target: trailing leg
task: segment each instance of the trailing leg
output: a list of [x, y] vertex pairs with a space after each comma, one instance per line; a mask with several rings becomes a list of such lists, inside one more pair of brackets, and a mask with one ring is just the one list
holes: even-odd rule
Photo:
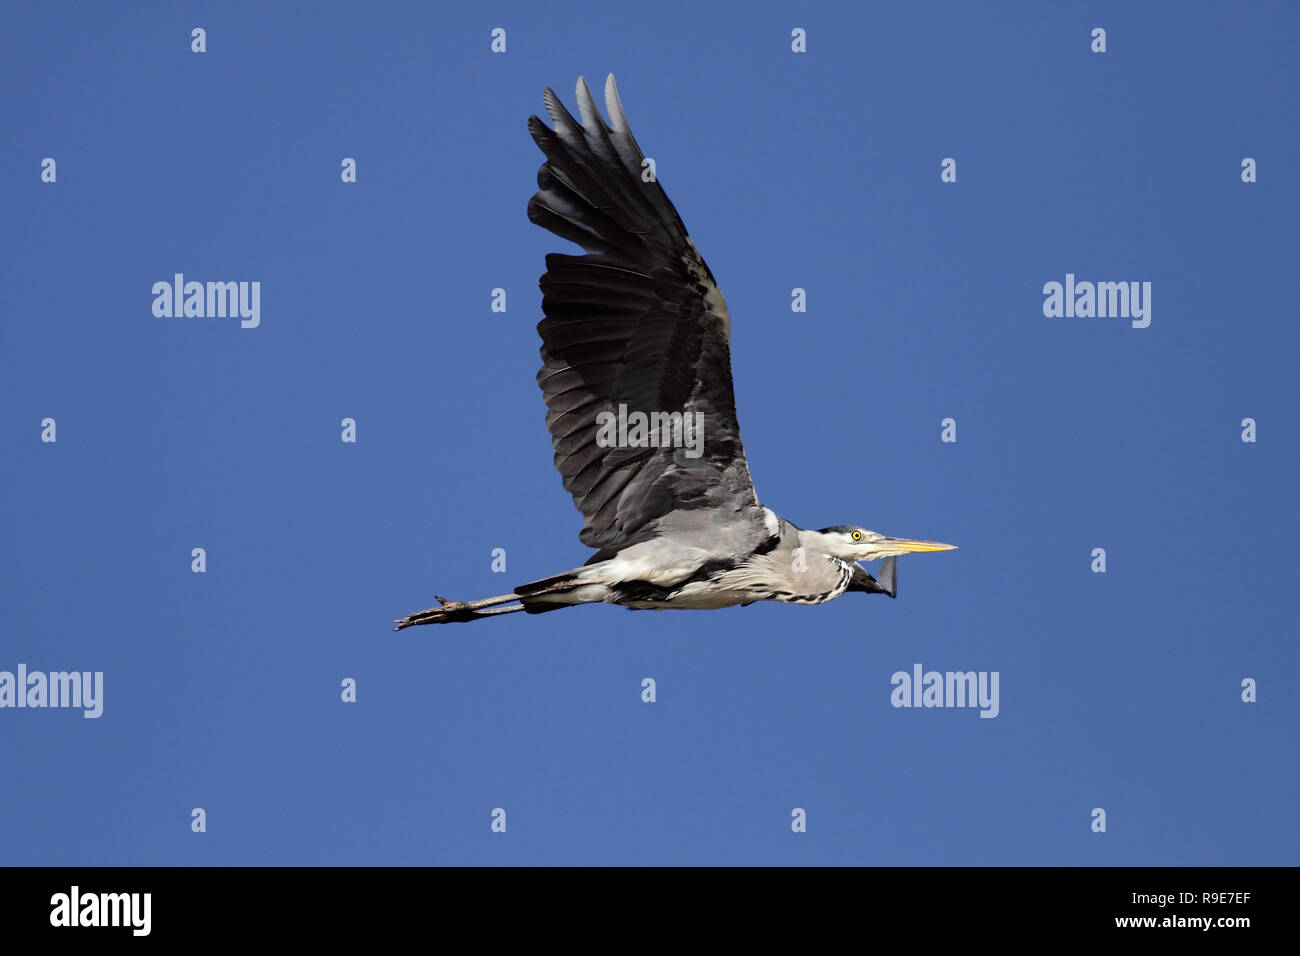
[[521, 603], [510, 603], [519, 601], [519, 595], [512, 593], [505, 595], [468, 602], [448, 601], [441, 597], [436, 597], [441, 606], [412, 613], [403, 619], [397, 621], [394, 630], [401, 630], [407, 627], [426, 624], [468, 622], [492, 616], [525, 610]]

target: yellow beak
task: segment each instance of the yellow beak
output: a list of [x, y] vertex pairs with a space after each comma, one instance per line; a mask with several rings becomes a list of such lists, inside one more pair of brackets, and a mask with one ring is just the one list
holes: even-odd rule
[[948, 550], [955, 550], [957, 546], [945, 543], [922, 540], [886, 537], [884, 541], [889, 547], [910, 553], [917, 553], [934, 552]]

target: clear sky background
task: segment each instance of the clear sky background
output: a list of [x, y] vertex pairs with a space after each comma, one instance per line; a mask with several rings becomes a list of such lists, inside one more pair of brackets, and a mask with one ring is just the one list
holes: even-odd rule
[[[1297, 864], [1297, 816], [1297, 305], [1298, 10], [1293, 4], [748, 4], [742, 9], [667, 2], [605, 9], [589, 4], [5, 4], [0, 15], [0, 231], [5, 269], [0, 345], [3, 468], [0, 669], [103, 671], [104, 713], [0, 709], [0, 862], [22, 864]], [[632, 128], [727, 296], [739, 419], [761, 500], [802, 527], [857, 523], [884, 533], [954, 542], [960, 551], [901, 558], [899, 600], [853, 594], [817, 608], [764, 604], [713, 612], [636, 612], [601, 606], [393, 634], [390, 621], [445, 596], [474, 599], [583, 563], [579, 517], [553, 468], [536, 374], [543, 254], [572, 249], [525, 218], [541, 156], [525, 130], [547, 84], [571, 107], [578, 74], [597, 84], [614, 71]], [[1001, 713], [891, 707], [891, 674], [923, 668], [999, 672]], [[1066, 277], [1152, 283], [1152, 322], [1044, 317], [1042, 286]], [[153, 316], [152, 284], [186, 278], [261, 282], [261, 323]], [[343, 157], [356, 158], [358, 182], [339, 181]], [[207, 53], [190, 52], [193, 27], [207, 29]], [[507, 53], [490, 52], [492, 28], [507, 30]], [[939, 182], [944, 157], [957, 160], [957, 183]], [[1258, 183], [1241, 182], [1242, 158], [1257, 160]], [[1092, 28], [1107, 30], [1107, 52], [1090, 52]], [[357, 420], [356, 444], [340, 441], [342, 418]], [[40, 182], [43, 158], [57, 160], [57, 183]], [[806, 29], [808, 53], [790, 51], [793, 28]], [[790, 311], [794, 287], [807, 289], [807, 313]], [[1258, 681], [1258, 703], [1241, 702], [1243, 679]], [[57, 420], [57, 443], [40, 441], [43, 418]], [[657, 680], [657, 702], [641, 702], [642, 678]], [[507, 574], [492, 573], [492, 549], [506, 549]], [[792, 809], [807, 811], [807, 833], [791, 832]], [[343, 679], [356, 679], [357, 703], [340, 701]], [[207, 832], [190, 832], [193, 808], [206, 810]]]

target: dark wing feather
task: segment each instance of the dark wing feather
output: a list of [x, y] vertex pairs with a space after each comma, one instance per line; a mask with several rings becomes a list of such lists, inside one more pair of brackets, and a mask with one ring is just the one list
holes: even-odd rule
[[[654, 521], [675, 510], [719, 509], [752, 517], [759, 509], [736, 421], [729, 351], [729, 318], [721, 292], [658, 181], [643, 182], [643, 155], [627, 125], [611, 75], [605, 89], [609, 126], [602, 119], [582, 78], [576, 86], [581, 126], [548, 88], [543, 96], [554, 130], [531, 116], [528, 129], [547, 158], [538, 173], [539, 190], [527, 207], [531, 221], [584, 248], [586, 255], [548, 254], [541, 282], [545, 318], [540, 323], [542, 367], [537, 377], [548, 408], [546, 423], [554, 441], [555, 465], [585, 520], [581, 540], [592, 548], [617, 549], [649, 536]], [[703, 454], [690, 459], [681, 448], [600, 447], [597, 443], [597, 415], [623, 404], [629, 412], [703, 413]]]

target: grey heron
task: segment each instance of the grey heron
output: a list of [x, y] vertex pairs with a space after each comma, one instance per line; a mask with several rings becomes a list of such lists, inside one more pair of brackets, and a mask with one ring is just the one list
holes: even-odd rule
[[[527, 127], [545, 156], [528, 209], [529, 220], [582, 247], [585, 255], [548, 254], [542, 278], [541, 369], [537, 377], [545, 401], [556, 466], [585, 523], [579, 540], [597, 550], [583, 566], [516, 587], [511, 593], [474, 601], [439, 601], [439, 606], [407, 615], [396, 627], [470, 621], [521, 611], [539, 613], [598, 601], [636, 609], [713, 609], [765, 600], [818, 605], [849, 591], [896, 596], [896, 556], [953, 549], [950, 544], [886, 536], [862, 527], [842, 525], [815, 530], [801, 529], [760, 504], [750, 475], [735, 412], [729, 348], [730, 318], [718, 285], [631, 134], [612, 74], [604, 85], [608, 123], [604, 122], [582, 77], [575, 88], [580, 125], [548, 87], [543, 98], [554, 128], [532, 115]], [[884, 558], [878, 579], [858, 563]]]

